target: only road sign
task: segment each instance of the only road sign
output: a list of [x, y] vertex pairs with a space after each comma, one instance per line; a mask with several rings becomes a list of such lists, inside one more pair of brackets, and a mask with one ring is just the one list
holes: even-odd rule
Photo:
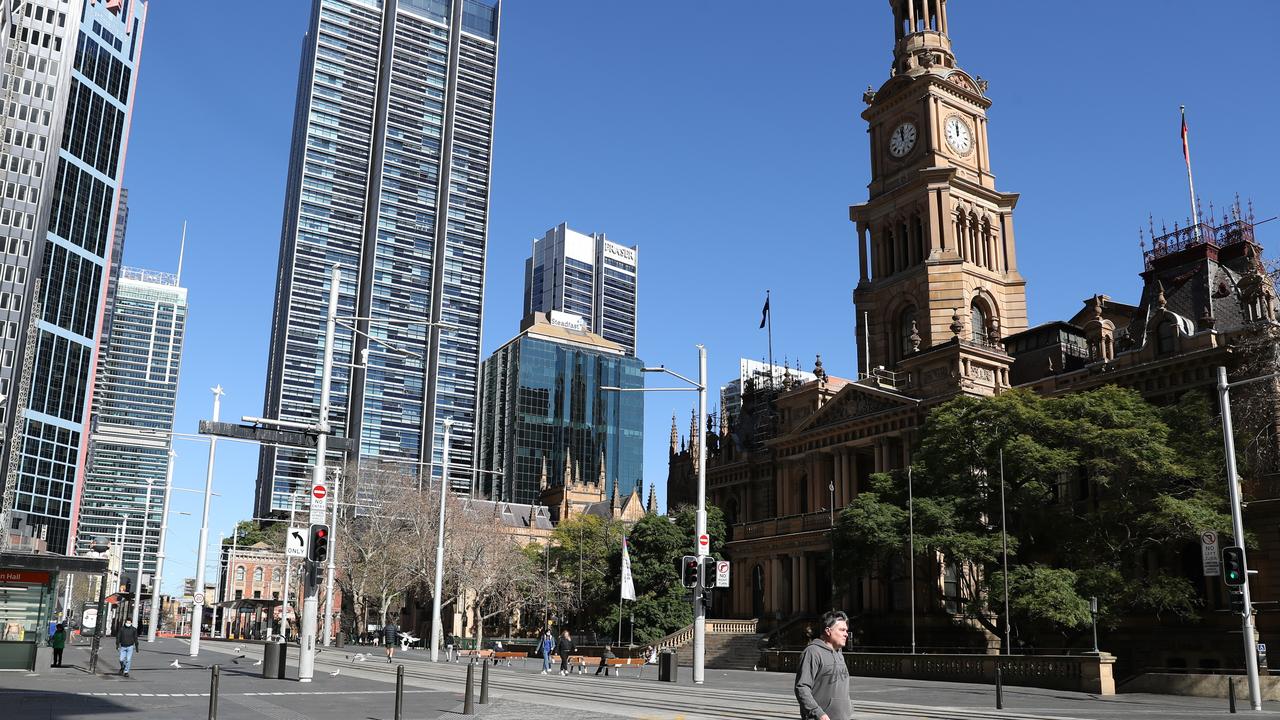
[[292, 558], [305, 558], [309, 539], [309, 533], [307, 528], [295, 527], [289, 527], [286, 538], [286, 556]]

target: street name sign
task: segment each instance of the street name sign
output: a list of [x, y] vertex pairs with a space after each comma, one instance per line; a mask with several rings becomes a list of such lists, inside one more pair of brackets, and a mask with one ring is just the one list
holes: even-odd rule
[[305, 558], [309, 539], [309, 529], [304, 527], [289, 527], [286, 538], [286, 556], [290, 558]]
[[1221, 562], [1217, 531], [1208, 530], [1200, 533], [1200, 538], [1202, 553], [1203, 574], [1207, 577], [1217, 577], [1221, 575]]

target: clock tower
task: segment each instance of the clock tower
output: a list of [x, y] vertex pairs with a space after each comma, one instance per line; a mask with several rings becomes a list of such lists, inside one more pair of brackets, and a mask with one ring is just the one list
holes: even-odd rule
[[868, 202], [850, 207], [850, 217], [857, 227], [860, 278], [854, 294], [860, 343], [866, 345], [860, 363], [864, 372], [883, 366], [923, 393], [928, 386], [950, 383], [994, 393], [1007, 386], [1007, 360], [999, 338], [1027, 329], [1025, 282], [1017, 270], [1013, 217], [1018, 195], [997, 191], [989, 154], [986, 83], [958, 67], [949, 32], [946, 0], [891, 0], [896, 40], [890, 80], [864, 95], [872, 171]]

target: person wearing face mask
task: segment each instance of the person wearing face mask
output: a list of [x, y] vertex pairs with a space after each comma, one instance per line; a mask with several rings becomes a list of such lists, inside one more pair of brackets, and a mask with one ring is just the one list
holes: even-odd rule
[[124, 625], [117, 631], [115, 643], [119, 652], [120, 670], [121, 674], [127, 678], [130, 674], [131, 664], [138, 640], [138, 633], [131, 619], [126, 619]]

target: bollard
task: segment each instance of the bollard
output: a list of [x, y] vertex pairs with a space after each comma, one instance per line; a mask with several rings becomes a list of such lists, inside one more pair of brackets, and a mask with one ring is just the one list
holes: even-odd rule
[[403, 697], [404, 677], [404, 667], [402, 664], [397, 666], [396, 682], [395, 705], [394, 720], [402, 720]]
[[473, 692], [474, 670], [475, 664], [470, 662], [467, 666], [467, 670], [464, 695], [463, 715], [474, 715]]
[[208, 720], [217, 720], [220, 666], [215, 664], [211, 669], [211, 674], [210, 697], [208, 712]]
[[1228, 689], [1229, 713], [1234, 714], [1237, 712], [1236, 708], [1235, 685], [1235, 677], [1228, 677]]
[[1002, 667], [997, 663], [995, 679], [996, 697], [996, 709], [999, 710], [1003, 709], [1002, 686]]
[[478, 703], [481, 704], [488, 704], [489, 680], [489, 663], [483, 663], [480, 691]]

